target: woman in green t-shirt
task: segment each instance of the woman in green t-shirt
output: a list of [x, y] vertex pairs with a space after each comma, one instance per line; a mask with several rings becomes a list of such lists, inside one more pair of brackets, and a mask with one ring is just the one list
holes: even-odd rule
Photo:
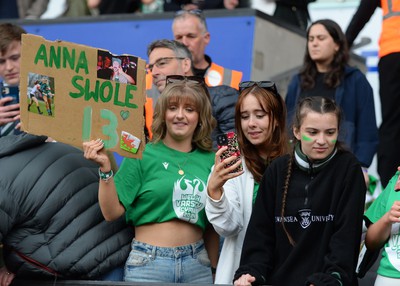
[[167, 85], [156, 104], [152, 128], [153, 132], [153, 141], [147, 144], [141, 160], [128, 158], [124, 159], [119, 170], [113, 179], [110, 161], [106, 154], [102, 140], [94, 140], [84, 143], [85, 157], [98, 163], [100, 176], [99, 201], [104, 217], [108, 220], [115, 220], [124, 214], [128, 224], [135, 227], [135, 237], [132, 243], [132, 249], [125, 266], [124, 280], [138, 282], [189, 283], [212, 284], [211, 263], [202, 239], [208, 224], [204, 208], [206, 199], [206, 187], [207, 179], [214, 161], [214, 154], [211, 150], [212, 146], [211, 133], [215, 126], [215, 120], [212, 115], [210, 99], [202, 77], [167, 76]]
[[368, 226], [365, 242], [367, 248], [373, 251], [383, 248], [382, 255], [377, 273], [378, 274], [375, 282], [375, 286], [385, 286], [400, 285], [400, 250], [399, 246], [400, 232], [400, 175], [400, 166], [398, 170], [389, 182], [386, 188], [378, 197], [368, 209], [365, 214], [366, 225]]

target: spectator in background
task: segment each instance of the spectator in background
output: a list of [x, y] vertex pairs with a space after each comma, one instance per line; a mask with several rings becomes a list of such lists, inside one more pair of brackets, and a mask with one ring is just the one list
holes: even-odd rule
[[[286, 110], [284, 102], [277, 91], [275, 83], [267, 81], [260, 82], [241, 82], [240, 87], [240, 93], [235, 110], [235, 122], [241, 156], [242, 160], [231, 166], [226, 166], [238, 157], [232, 156], [221, 161], [220, 156], [227, 150], [225, 146], [216, 153], [214, 167], [208, 181], [207, 190], [206, 213], [209, 220], [217, 232], [224, 240], [216, 272], [215, 284], [231, 284], [233, 276], [239, 265], [243, 242], [255, 199], [257, 195], [262, 176], [269, 164], [277, 157], [287, 154], [288, 144], [286, 126]], [[237, 168], [239, 164], [242, 164], [244, 172], [231, 173]]]
[[18, 5], [19, 18], [24, 19], [39, 19], [42, 14], [46, 11], [49, 1], [50, 0], [16, 0]]
[[18, 96], [19, 92], [20, 74], [21, 41], [21, 35], [27, 32], [19, 26], [9, 23], [2, 23], [0, 26], [0, 88], [1, 92], [0, 103], [0, 137], [19, 132], [19, 120], [20, 117], [19, 104], [8, 104], [15, 99], [11, 96], [7, 96], [6, 90], [14, 90], [15, 95]]
[[140, 5], [140, 0], [117, 0], [119, 1], [111, 0], [87, 0], [87, 4], [89, 8], [89, 9], [96, 10], [100, 15], [107, 14], [113, 14], [134, 13], [138, 11], [139, 11]]
[[[151, 130], [153, 119], [153, 110], [160, 94], [164, 89], [166, 85], [166, 77], [169, 75], [176, 75], [193, 76], [192, 65], [192, 56], [187, 47], [178, 41], [170, 40], [156, 40], [149, 45], [147, 53], [149, 59], [149, 63], [147, 67], [149, 74], [151, 73], [153, 85], [150, 85], [150, 89], [146, 90], [145, 116], [147, 129]], [[230, 131], [234, 131], [234, 110], [238, 95], [238, 91], [228, 86], [207, 87], [210, 94], [213, 116], [217, 121], [217, 125], [212, 134], [213, 144], [215, 150], [217, 146], [216, 141], [216, 135]]]
[[204, 77], [208, 86], [213, 86], [226, 85], [238, 89], [238, 85], [242, 78], [242, 72], [228, 69], [217, 64], [212, 61], [211, 57], [205, 54], [205, 50], [210, 40], [210, 34], [208, 31], [206, 21], [202, 10], [179, 10], [175, 15], [172, 26], [172, 30], [174, 39], [184, 44], [191, 52], [193, 60], [193, 70], [195, 75]]
[[363, 168], [366, 183], [369, 183], [368, 169], [376, 152], [378, 141], [378, 133], [375, 115], [374, 101], [372, 88], [362, 71], [348, 65], [349, 54], [346, 39], [339, 25], [334, 21], [327, 19], [322, 19], [312, 23], [307, 32], [307, 46], [303, 66], [299, 74], [294, 76], [288, 88], [286, 99], [286, 103], [288, 111], [288, 122], [291, 123], [297, 102], [302, 98], [307, 97], [324, 95], [334, 100], [342, 109], [344, 113], [344, 119], [342, 123], [340, 138], [355, 155]]
[[17, 4], [15, 0], [4, 0], [0, 1], [0, 19], [14, 19], [19, 18], [19, 16]]
[[51, 19], [65, 17], [80, 17], [85, 16], [92, 15], [89, 9], [87, 4], [87, 0], [49, 0], [49, 2], [46, 11], [39, 17], [42, 19]]
[[[6, 267], [0, 268], [0, 286], [7, 286], [15, 277], [23, 279], [62, 279], [123, 280], [114, 270], [122, 265], [128, 256], [133, 235], [131, 228], [127, 227], [124, 221], [106, 222], [102, 216], [97, 197], [99, 177], [97, 165], [84, 159], [82, 151], [62, 143], [46, 142], [47, 137], [23, 134], [0, 137], [0, 242], [4, 245], [3, 254]], [[103, 277], [111, 272], [114, 277]]]
[[378, 7], [382, 7], [383, 16], [381, 34], [379, 42], [379, 61], [378, 65], [379, 77], [379, 90], [381, 107], [382, 121], [379, 130], [379, 143], [377, 155], [378, 171], [383, 188], [388, 183], [399, 161], [400, 155], [400, 150], [397, 143], [400, 142], [400, 80], [400, 38], [399, 34], [400, 20], [400, 1], [376, 0], [361, 0], [360, 4], [349, 25], [346, 32], [346, 35], [350, 48], [360, 32]]
[[165, 0], [164, 11], [177, 11], [181, 9], [189, 10], [194, 9], [226, 9], [231, 10], [237, 8], [242, 8], [249, 7], [249, 0]]
[[308, 7], [309, 3], [317, 1], [315, 0], [275, 0], [276, 6], [273, 16], [274, 17], [294, 26], [299, 28], [305, 31], [307, 29], [310, 18]]
[[141, 0], [140, 11], [145, 14], [154, 13], [160, 13], [164, 12], [164, 0]]

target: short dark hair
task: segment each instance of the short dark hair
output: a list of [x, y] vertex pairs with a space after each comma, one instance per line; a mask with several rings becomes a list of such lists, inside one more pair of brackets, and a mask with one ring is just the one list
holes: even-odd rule
[[177, 57], [189, 58], [192, 63], [192, 57], [191, 53], [187, 47], [183, 44], [175, 40], [161, 39], [163, 40], [156, 40], [151, 43], [150, 44], [147, 49], [147, 55], [149, 56], [152, 51], [157, 48], [166, 48], [172, 50], [175, 54], [176, 58]]
[[5, 53], [8, 48], [13, 41], [21, 41], [21, 35], [27, 33], [23, 28], [17, 25], [10, 23], [3, 23], [1, 24], [0, 25], [0, 49], [1, 53]]

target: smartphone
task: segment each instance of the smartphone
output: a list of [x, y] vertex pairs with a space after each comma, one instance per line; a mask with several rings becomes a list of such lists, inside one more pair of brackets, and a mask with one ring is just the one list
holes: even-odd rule
[[19, 87], [15, 86], [16, 87], [7, 87], [3, 86], [1, 89], [1, 96], [2, 98], [7, 97], [13, 97], [13, 100], [10, 101], [5, 104], [5, 106], [19, 103]]
[[[222, 153], [221, 157], [221, 161], [232, 156], [237, 156], [236, 160], [228, 164], [227, 164], [226, 168], [236, 163], [241, 157], [241, 155], [238, 143], [237, 136], [235, 132], [226, 132], [228, 133], [221, 134], [217, 136], [217, 141], [218, 149], [219, 149], [224, 146], [228, 146], [228, 149]], [[243, 170], [243, 167], [241, 163], [235, 170], [231, 171], [231, 173], [234, 173], [239, 172]]]

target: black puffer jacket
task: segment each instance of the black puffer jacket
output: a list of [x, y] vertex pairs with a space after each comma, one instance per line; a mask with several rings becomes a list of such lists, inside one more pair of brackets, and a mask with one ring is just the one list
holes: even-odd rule
[[13, 135], [0, 138], [0, 240], [4, 247], [4, 258], [7, 268], [21, 278], [41, 278], [52, 277], [57, 273], [58, 278], [79, 279], [93, 279], [125, 263], [130, 250], [130, 243], [133, 236], [132, 230], [126, 226], [123, 218], [114, 222], [105, 222], [98, 204], [98, 180], [97, 166], [84, 158], [80, 150], [62, 143], [44, 143], [46, 137], [24, 134], [19, 136]]

